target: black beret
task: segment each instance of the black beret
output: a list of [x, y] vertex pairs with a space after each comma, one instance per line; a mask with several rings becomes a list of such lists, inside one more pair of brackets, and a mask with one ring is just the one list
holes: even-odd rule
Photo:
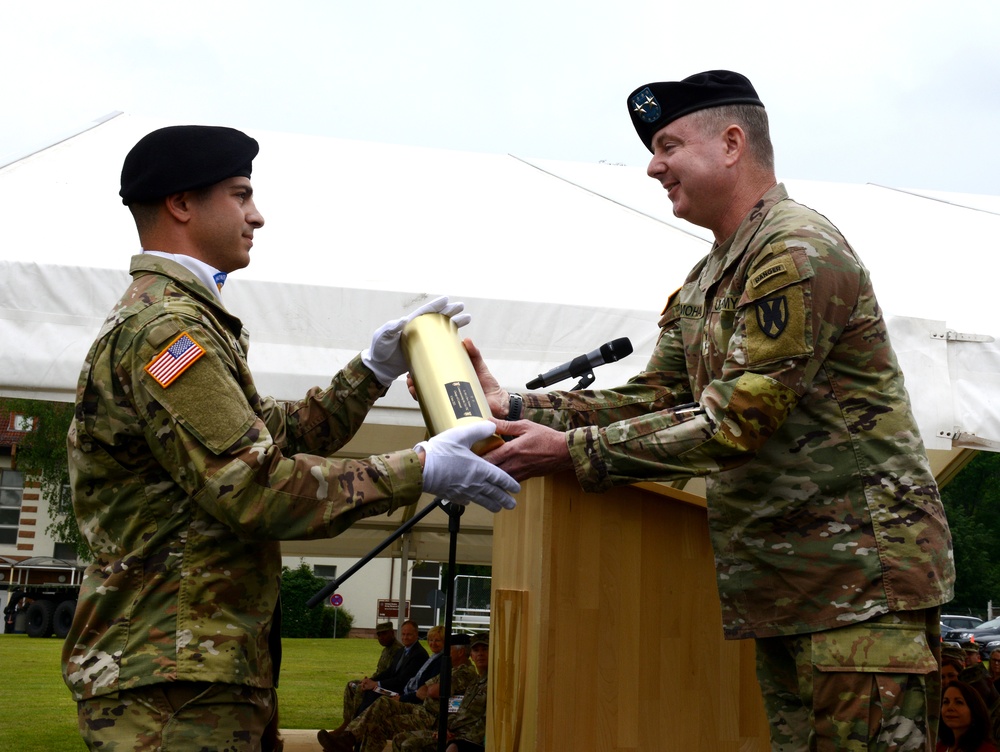
[[471, 641], [470, 636], [464, 633], [455, 633], [451, 635], [450, 642], [451, 646], [469, 646]]
[[650, 83], [636, 89], [628, 98], [629, 113], [636, 131], [645, 146], [652, 152], [652, 141], [655, 133], [676, 119], [697, 111], [713, 107], [735, 104], [763, 105], [749, 79], [739, 73], [723, 70], [713, 70], [692, 75], [678, 82], [664, 82]]
[[251, 175], [252, 161], [260, 149], [257, 141], [237, 129], [215, 126], [183, 125], [162, 128], [148, 134], [138, 141], [125, 158], [122, 170], [120, 195], [124, 204], [156, 200], [175, 193], [209, 186], [231, 177]]

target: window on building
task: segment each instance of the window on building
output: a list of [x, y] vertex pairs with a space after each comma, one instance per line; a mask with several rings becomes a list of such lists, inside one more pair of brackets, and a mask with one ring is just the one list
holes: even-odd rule
[[57, 542], [54, 545], [53, 557], [59, 559], [71, 562], [77, 559], [76, 551], [72, 543]]
[[17, 470], [0, 470], [0, 544], [16, 545], [18, 527], [22, 501], [23, 485], [23, 475]]
[[322, 578], [329, 580], [334, 580], [337, 576], [337, 566], [331, 565], [321, 565], [317, 564], [313, 566], [313, 571], [316, 576]]
[[10, 429], [14, 431], [23, 432], [28, 432], [34, 429], [35, 418], [33, 417], [15, 413], [11, 415]]

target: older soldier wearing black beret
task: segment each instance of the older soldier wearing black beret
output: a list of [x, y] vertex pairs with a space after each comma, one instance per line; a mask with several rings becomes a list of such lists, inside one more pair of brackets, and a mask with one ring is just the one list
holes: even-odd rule
[[83, 365], [67, 446], [75, 514], [95, 559], [84, 575], [75, 619], [63, 651], [64, 677], [78, 703], [80, 731], [90, 749], [169, 749], [258, 750], [275, 714], [277, 602], [282, 564], [278, 540], [332, 537], [362, 518], [414, 503], [423, 491], [497, 510], [512, 506], [517, 482], [468, 450], [471, 444], [494, 432], [489, 421], [445, 432], [414, 448], [358, 460], [331, 457], [357, 431], [370, 407], [407, 368], [398, 343], [403, 324], [424, 312], [441, 312], [461, 326], [469, 321], [462, 304], [439, 298], [377, 330], [368, 349], [335, 375], [328, 389], [313, 388], [301, 402], [281, 403], [257, 393], [246, 359], [248, 339], [239, 319], [223, 305], [221, 288], [227, 274], [247, 266], [255, 233], [264, 226], [249, 179], [259, 144], [239, 130], [204, 126], [176, 126], [153, 131], [138, 142], [124, 160], [120, 195], [134, 216], [143, 250], [131, 263], [132, 284], [112, 310]]
[[634, 130], [652, 154], [647, 173], [664, 187], [676, 216], [713, 231], [715, 245], [667, 302], [660, 320], [661, 333], [644, 372], [622, 389], [511, 395], [490, 376], [474, 346], [470, 348], [491, 404], [500, 432], [516, 438], [486, 456], [519, 479], [570, 468], [589, 492], [631, 482], [706, 476], [708, 509], [726, 637], [756, 639], [758, 671], [775, 750], [933, 750], [939, 692], [937, 663], [939, 606], [952, 598], [954, 576], [950, 532], [868, 272], [837, 228], [823, 216], [791, 200], [775, 177], [766, 111], [750, 80], [738, 73], [714, 69], [677, 81], [644, 84], [626, 98]]

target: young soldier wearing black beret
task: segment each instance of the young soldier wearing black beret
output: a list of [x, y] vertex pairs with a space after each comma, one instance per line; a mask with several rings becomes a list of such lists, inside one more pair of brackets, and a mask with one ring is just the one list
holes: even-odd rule
[[247, 364], [248, 337], [239, 319], [223, 305], [221, 288], [227, 274], [247, 266], [255, 233], [264, 226], [249, 178], [259, 144], [240, 130], [206, 126], [175, 126], [154, 131], [139, 141], [124, 160], [120, 195], [134, 216], [144, 252], [131, 259], [133, 282], [109, 315], [83, 366], [67, 445], [75, 514], [95, 559], [85, 572], [75, 619], [63, 651], [64, 677], [78, 703], [80, 730], [89, 748], [256, 750], [275, 713], [276, 654], [273, 637], [281, 568], [279, 540], [333, 537], [360, 519], [414, 503], [423, 491], [457, 502], [475, 501], [494, 511], [513, 505], [516, 481], [468, 451], [472, 443], [494, 433], [489, 421], [443, 432], [417, 447], [358, 460], [333, 458], [360, 426], [370, 407], [407, 368], [398, 341], [404, 324], [418, 314], [440, 312], [461, 326], [470, 320], [462, 305], [441, 297], [377, 330], [369, 348], [338, 372], [327, 389], [314, 388], [299, 402], [283, 403], [259, 394]]

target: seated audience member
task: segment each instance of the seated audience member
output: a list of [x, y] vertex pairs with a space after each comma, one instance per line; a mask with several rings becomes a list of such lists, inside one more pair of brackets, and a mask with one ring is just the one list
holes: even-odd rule
[[[398, 655], [403, 649], [403, 645], [397, 640], [395, 630], [390, 621], [376, 624], [375, 637], [383, 648], [381, 652], [373, 675], [380, 675], [388, 670]], [[343, 702], [343, 721], [339, 729], [343, 729], [356, 715], [361, 702], [362, 692], [360, 687], [362, 680], [351, 680], [345, 686]]]
[[[321, 731], [316, 735], [325, 752], [349, 752], [358, 748], [363, 752], [382, 752], [386, 743], [396, 733], [403, 731], [430, 728], [437, 722], [439, 674], [437, 672], [412, 693], [405, 693], [399, 697], [381, 697], [343, 729], [331, 732]], [[451, 648], [452, 690], [457, 695], [478, 678], [475, 669], [469, 662], [469, 638], [464, 635], [453, 635]], [[440, 653], [443, 647], [443, 628], [437, 627], [428, 632], [428, 642], [434, 652]]]
[[959, 673], [958, 680], [969, 685], [979, 694], [988, 710], [994, 740], [1000, 738], [1000, 694], [994, 686], [989, 676], [986, 663], [982, 661], [964, 669]]
[[360, 685], [363, 695], [357, 713], [362, 712], [386, 692], [402, 693], [410, 679], [421, 669], [428, 657], [427, 651], [420, 642], [417, 622], [410, 620], [403, 622], [399, 638], [404, 647], [388, 670], [369, 678], [363, 679]]
[[431, 654], [424, 663], [408, 681], [400, 694], [400, 699], [407, 702], [418, 702], [414, 698], [419, 687], [440, 674], [443, 660], [444, 630], [443, 626], [435, 626], [428, 631], [426, 641]]
[[969, 685], [957, 679], [943, 691], [941, 710], [941, 722], [936, 752], [998, 752], [994, 743], [988, 711], [979, 693]]
[[[472, 639], [471, 653], [472, 661], [479, 674], [477, 681], [465, 693], [457, 712], [447, 718], [448, 742], [458, 745], [467, 742], [482, 746], [485, 742], [486, 708], [489, 654], [489, 634], [479, 634]], [[393, 738], [393, 752], [434, 752], [437, 748], [437, 732], [433, 730], [419, 730], [395, 734]]]
[[957, 657], [948, 654], [942, 656], [940, 669], [942, 690], [951, 683], [959, 678], [960, 673], [965, 670], [964, 657]]

